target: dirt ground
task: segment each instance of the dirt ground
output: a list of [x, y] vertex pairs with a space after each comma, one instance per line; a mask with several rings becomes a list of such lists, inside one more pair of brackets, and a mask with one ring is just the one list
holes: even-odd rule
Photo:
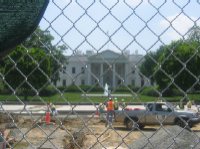
[[[15, 137], [15, 144], [12, 145], [16, 149], [30, 149], [34, 148], [47, 149], [45, 148], [52, 149], [56, 148], [61, 149], [74, 149], [79, 148], [86, 149], [90, 148], [97, 149], [105, 148], [112, 149], [116, 148], [120, 149], [124, 149], [129, 148], [129, 144], [133, 144], [135, 140], [136, 141], [142, 136], [146, 135], [146, 134], [150, 135], [155, 133], [159, 126], [152, 126], [146, 127], [141, 131], [130, 131], [126, 130], [124, 126], [120, 123], [115, 122], [112, 127], [105, 127], [105, 123], [100, 121], [97, 117], [86, 117], [61, 118], [56, 118], [52, 119], [52, 123], [48, 125], [44, 122], [44, 118], [38, 118], [32, 119], [28, 117], [20, 117], [17, 125], [12, 128], [8, 128], [8, 124], [1, 123], [1, 127], [7, 127], [10, 131], [9, 137]], [[192, 129], [194, 133], [200, 136], [200, 125], [198, 125]]]

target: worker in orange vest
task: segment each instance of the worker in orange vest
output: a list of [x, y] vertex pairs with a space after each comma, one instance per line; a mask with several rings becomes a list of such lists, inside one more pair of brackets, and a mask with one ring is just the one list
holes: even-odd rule
[[109, 99], [106, 104], [107, 112], [107, 116], [106, 117], [107, 121], [106, 122], [106, 126], [108, 126], [108, 123], [110, 127], [112, 124], [114, 113], [114, 103], [112, 99], [113, 98], [109, 98]]

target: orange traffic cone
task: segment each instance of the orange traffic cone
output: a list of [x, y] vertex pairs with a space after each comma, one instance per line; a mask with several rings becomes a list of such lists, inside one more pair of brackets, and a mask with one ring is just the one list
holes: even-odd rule
[[100, 111], [96, 110], [95, 115], [98, 116], [99, 116], [99, 112]]
[[51, 117], [50, 116], [50, 112], [46, 112], [45, 120], [47, 125], [51, 124], [50, 123]]

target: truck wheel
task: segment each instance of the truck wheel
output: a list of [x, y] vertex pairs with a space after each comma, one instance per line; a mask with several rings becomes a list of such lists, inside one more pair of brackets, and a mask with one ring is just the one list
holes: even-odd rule
[[133, 119], [128, 119], [130, 118], [126, 119], [126, 123], [124, 124], [126, 124], [126, 128], [129, 130], [135, 130], [139, 128], [139, 126], [137, 122], [137, 120]]
[[192, 126], [194, 125], [190, 122], [188, 122], [189, 129], [190, 128], [194, 127]]
[[176, 124], [177, 125], [181, 127], [187, 129], [185, 130], [191, 131], [192, 124], [191, 126], [190, 122], [186, 127], [186, 125], [181, 119], [177, 119]]
[[185, 123], [180, 119], [177, 119], [176, 124], [177, 125], [183, 128], [185, 127]]
[[142, 129], [146, 126], [142, 124], [139, 124], [139, 128]]

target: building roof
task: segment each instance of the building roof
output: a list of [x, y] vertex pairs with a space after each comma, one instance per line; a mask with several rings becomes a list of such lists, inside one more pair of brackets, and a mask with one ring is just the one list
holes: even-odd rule
[[87, 56], [83, 55], [74, 55], [72, 56], [68, 56], [67, 58], [69, 63], [72, 62], [87, 62], [88, 60]]
[[88, 58], [90, 62], [103, 62], [101, 61], [113, 62], [117, 61], [118, 62], [126, 62], [128, 61], [128, 57], [124, 55], [114, 52], [110, 50], [106, 50], [102, 52], [95, 55], [91, 56]]
[[103, 51], [100, 53], [95, 53], [92, 55], [76, 54], [78, 55], [67, 56], [68, 61], [69, 63], [72, 62], [86, 62], [101, 63], [103, 61], [111, 63], [118, 62], [118, 63], [122, 62], [123, 63], [132, 62], [136, 64], [136, 63], [140, 63], [142, 60], [143, 56], [141, 55], [137, 55], [133, 54], [129, 55], [118, 53], [108, 49], [108, 50]]

